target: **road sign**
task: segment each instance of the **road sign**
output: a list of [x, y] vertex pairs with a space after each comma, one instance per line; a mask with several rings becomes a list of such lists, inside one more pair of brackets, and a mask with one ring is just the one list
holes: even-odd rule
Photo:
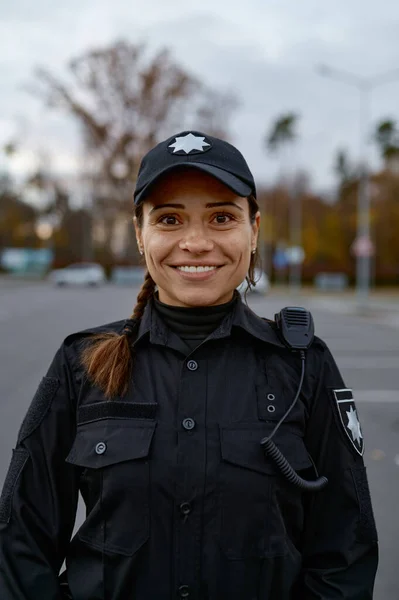
[[305, 256], [305, 254], [304, 249], [300, 246], [293, 246], [286, 249], [286, 256], [289, 264], [293, 265], [302, 264], [304, 260]]
[[286, 254], [285, 249], [281, 248], [276, 248], [273, 258], [273, 264], [275, 269], [277, 270], [281, 270], [287, 267], [288, 262]]
[[375, 248], [373, 243], [368, 236], [363, 236], [356, 238], [351, 247], [352, 254], [357, 257], [370, 257], [374, 255]]

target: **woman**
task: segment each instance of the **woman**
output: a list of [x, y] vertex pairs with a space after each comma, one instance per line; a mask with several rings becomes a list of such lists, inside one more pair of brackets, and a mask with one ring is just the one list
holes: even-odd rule
[[[325, 344], [316, 337], [306, 353], [306, 372], [301, 382], [304, 352], [292, 352], [273, 323], [261, 319], [243, 304], [235, 289], [246, 278], [252, 286], [260, 219], [253, 177], [242, 155], [229, 143], [198, 132], [184, 132], [158, 145], [143, 158], [135, 192], [135, 227], [138, 246], [148, 269], [132, 318], [69, 336], [63, 343], [38, 390], [20, 430], [0, 505], [0, 600], [57, 600], [65, 593], [75, 600], [144, 600], [181, 598], [207, 600], [371, 599], [377, 561], [377, 540], [363, 459], [363, 441], [354, 403]], [[279, 461], [263, 451], [261, 441], [269, 438], [295, 472], [291, 480], [276, 467]], [[79, 489], [87, 507], [87, 518], [71, 541]], [[326, 487], [311, 483], [321, 474], [329, 479]], [[67, 570], [58, 578], [64, 558]]]

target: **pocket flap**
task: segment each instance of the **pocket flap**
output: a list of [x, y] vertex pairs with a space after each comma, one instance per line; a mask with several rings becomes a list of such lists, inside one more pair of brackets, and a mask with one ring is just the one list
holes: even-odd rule
[[121, 421], [103, 419], [104, 420], [78, 426], [74, 443], [65, 461], [78, 466], [96, 469], [108, 466], [113, 464], [131, 460], [144, 458], [148, 456], [152, 439], [157, 422], [147, 422], [143, 420], [127, 419]]
[[[222, 427], [220, 432], [222, 459], [228, 462], [256, 471], [269, 474], [275, 474], [279, 472], [272, 459], [266, 456], [260, 442], [265, 437], [271, 434], [273, 429], [273, 424], [259, 423], [243, 423], [228, 427]], [[282, 424], [272, 439], [294, 470], [301, 470], [311, 467], [312, 463], [303, 440], [295, 428], [289, 425]]]

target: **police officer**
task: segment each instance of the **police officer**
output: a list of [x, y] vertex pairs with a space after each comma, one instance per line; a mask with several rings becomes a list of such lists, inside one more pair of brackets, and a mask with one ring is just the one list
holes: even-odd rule
[[[284, 313], [276, 323], [265, 321], [251, 311], [234, 290], [245, 279], [253, 286], [260, 218], [253, 177], [242, 155], [229, 143], [199, 132], [183, 132], [157, 145], [143, 158], [135, 191], [135, 227], [138, 245], [148, 269], [131, 318], [67, 336], [42, 380], [21, 427], [0, 501], [0, 600], [60, 600], [64, 595], [75, 600], [312, 600], [370, 600], [377, 564], [377, 538], [363, 458], [364, 442], [351, 389], [347, 389], [325, 342], [312, 335], [308, 313]], [[71, 540], [79, 490], [87, 507], [86, 520]], [[293, 343], [288, 336], [297, 329], [310, 343]]]

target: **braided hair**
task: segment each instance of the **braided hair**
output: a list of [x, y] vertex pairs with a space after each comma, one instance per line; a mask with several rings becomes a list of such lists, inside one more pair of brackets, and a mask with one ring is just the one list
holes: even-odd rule
[[[130, 318], [126, 320], [121, 335], [114, 332], [101, 333], [91, 336], [89, 344], [82, 350], [81, 361], [90, 381], [101, 389], [109, 400], [126, 394], [132, 374], [133, 359], [131, 342], [137, 334], [139, 326], [147, 304], [150, 299], [154, 294], [156, 285], [147, 269], [142, 286], [138, 294], [136, 304]], [[258, 250], [251, 258], [247, 279], [248, 290], [255, 284], [254, 274], [258, 258]], [[257, 201], [251, 195], [248, 199], [251, 221], [253, 222], [258, 209]], [[141, 205], [135, 207], [135, 216], [140, 229], [143, 223], [143, 209]]]

